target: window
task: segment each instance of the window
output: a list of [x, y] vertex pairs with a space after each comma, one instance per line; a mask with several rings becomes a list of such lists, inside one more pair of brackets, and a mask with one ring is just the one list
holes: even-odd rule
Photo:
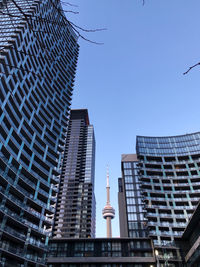
[[75, 243], [75, 251], [84, 251], [84, 243], [82, 242], [78, 243]]
[[85, 251], [93, 251], [94, 249], [94, 243], [90, 242], [88, 243], [87, 241], [85, 244]]
[[102, 245], [102, 251], [111, 251], [111, 243], [109, 242], [103, 242]]
[[131, 163], [129, 162], [124, 162], [123, 164], [124, 168], [131, 168]]
[[112, 245], [112, 251], [121, 251], [121, 243], [119, 242], [113, 242]]

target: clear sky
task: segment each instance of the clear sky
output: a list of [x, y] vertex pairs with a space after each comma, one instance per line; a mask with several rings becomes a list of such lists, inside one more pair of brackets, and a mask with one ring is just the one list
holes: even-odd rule
[[106, 225], [102, 218], [102, 209], [106, 202], [106, 165], [109, 164], [111, 185], [111, 203], [116, 210], [116, 217], [113, 221], [113, 236], [119, 236], [118, 215], [118, 202], [117, 198], [118, 188], [118, 178], [121, 174], [121, 153], [135, 153], [135, 145], [136, 135], [158, 136], [175, 135], [200, 131], [200, 67], [195, 68], [187, 75], [182, 75], [188, 67], [200, 61], [200, 15], [200, 0], [146, 0], [144, 7], [141, 0], [70, 0], [71, 3], [78, 5], [79, 15], [69, 15], [72, 21], [85, 28], [107, 28], [106, 31], [84, 35], [95, 41], [105, 43], [99, 46], [80, 40], [80, 51], [72, 105], [72, 108], [87, 108], [89, 112], [90, 122], [94, 125], [96, 138], [96, 182], [95, 187], [97, 206], [97, 237], [102, 237], [106, 235]]

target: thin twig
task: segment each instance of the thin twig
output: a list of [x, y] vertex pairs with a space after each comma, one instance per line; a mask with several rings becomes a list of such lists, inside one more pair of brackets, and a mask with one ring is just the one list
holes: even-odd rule
[[185, 73], [184, 71], [183, 75], [184, 75], [188, 74], [192, 69], [199, 65], [200, 65], [200, 62], [197, 63], [192, 66], [190, 67], [189, 68]]
[[62, 5], [74, 7], [78, 7], [78, 5], [75, 5], [68, 2], [63, 1], [59, 1], [63, 4]]
[[107, 30], [106, 28], [101, 28], [97, 29], [99, 28], [95, 29], [86, 29], [79, 26], [68, 20], [69, 23], [78, 29], [85, 32], [95, 32]]
[[70, 26], [71, 24], [72, 29], [76, 32], [78, 36], [84, 40], [94, 44], [101, 45], [104, 43], [100, 43], [93, 41], [92, 41], [89, 39], [88, 39], [82, 35], [79, 31], [80, 30], [86, 32], [94, 32], [106, 30], [102, 28], [103, 29], [92, 29], [92, 30], [81, 28], [83, 27], [78, 26], [67, 19], [57, 7], [52, 0], [50, 0], [50, 1], [52, 5], [59, 13], [63, 19], [69, 23]]

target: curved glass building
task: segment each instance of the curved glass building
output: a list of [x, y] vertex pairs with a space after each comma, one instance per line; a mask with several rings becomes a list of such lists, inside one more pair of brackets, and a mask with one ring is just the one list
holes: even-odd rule
[[195, 133], [178, 136], [166, 137], [151, 137], [137, 136], [137, 141], [136, 148], [139, 161], [139, 175], [144, 204], [146, 212], [147, 223], [149, 231], [149, 235], [154, 239], [154, 243], [160, 245], [168, 244], [173, 241], [175, 236], [181, 236], [186, 226], [188, 221], [200, 199], [200, 133]]
[[179, 247], [175, 241], [180, 239], [187, 226], [191, 216], [199, 203], [200, 197], [200, 132], [197, 133], [167, 137], [153, 137], [137, 136], [136, 143], [136, 148], [137, 154], [123, 154], [121, 162], [122, 177], [119, 180], [119, 188], [118, 197], [119, 205], [120, 237], [149, 237], [153, 240], [156, 263], [162, 267], [166, 266], [175, 267], [181, 266], [184, 261]]
[[60, 169], [66, 135], [66, 130], [76, 68], [79, 47], [77, 43], [77, 38], [65, 17], [59, 0], [45, 0], [41, 1], [31, 0], [2, 0], [0, 4], [0, 126], [0, 256], [1, 266], [12, 266], [14, 261], [16, 266], [41, 266], [45, 264], [44, 256], [52, 229], [59, 183]]

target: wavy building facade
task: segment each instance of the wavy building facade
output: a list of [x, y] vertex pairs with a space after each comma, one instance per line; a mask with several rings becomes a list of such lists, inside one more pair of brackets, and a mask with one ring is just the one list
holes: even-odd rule
[[62, 152], [66, 137], [66, 129], [68, 120], [79, 47], [77, 43], [77, 39], [63, 13], [60, 1], [56, 0], [33, 1], [25, 0], [5, 0], [0, 2], [0, 128], [0, 253], [1, 265], [12, 266], [14, 261], [16, 266], [43, 266], [45, 262], [45, 253], [47, 249], [48, 239], [51, 236], [59, 184], [60, 167], [62, 163]]
[[200, 199], [200, 133], [195, 133], [181, 136], [167, 137], [142, 137], [138, 136], [136, 148], [140, 166], [139, 175], [141, 183], [141, 187], [144, 199], [146, 214], [148, 221], [149, 235], [159, 244], [164, 244], [173, 241], [174, 236], [181, 236], [189, 219], [198, 203]]
[[[124, 213], [126, 223], [120, 222], [121, 233], [126, 236], [130, 236], [132, 232], [131, 226], [137, 229], [138, 225], [134, 225], [132, 220], [136, 212], [132, 211], [130, 217], [130, 211], [135, 207], [137, 198], [135, 197], [133, 188], [135, 188], [137, 178], [139, 182], [137, 197], [138, 193], [142, 198], [142, 209], [138, 211], [142, 218], [144, 213], [144, 220], [143, 224], [148, 232], [148, 236], [153, 239], [154, 245], [157, 249], [157, 257], [161, 259], [161, 263], [169, 262], [173, 266], [178, 266], [176, 262], [181, 261], [179, 252], [174, 243], [174, 238], [182, 236], [187, 224], [197, 205], [200, 199], [200, 133], [193, 133], [180, 136], [164, 137], [151, 137], [137, 136], [136, 149], [138, 155], [126, 155], [122, 160], [122, 178], [118, 182], [124, 186], [119, 188], [119, 195], [121, 189], [121, 199], [124, 201], [119, 201], [121, 204], [121, 214]], [[130, 158], [134, 156], [135, 160]], [[127, 185], [128, 178], [130, 180]], [[124, 211], [122, 207], [126, 207]]]

